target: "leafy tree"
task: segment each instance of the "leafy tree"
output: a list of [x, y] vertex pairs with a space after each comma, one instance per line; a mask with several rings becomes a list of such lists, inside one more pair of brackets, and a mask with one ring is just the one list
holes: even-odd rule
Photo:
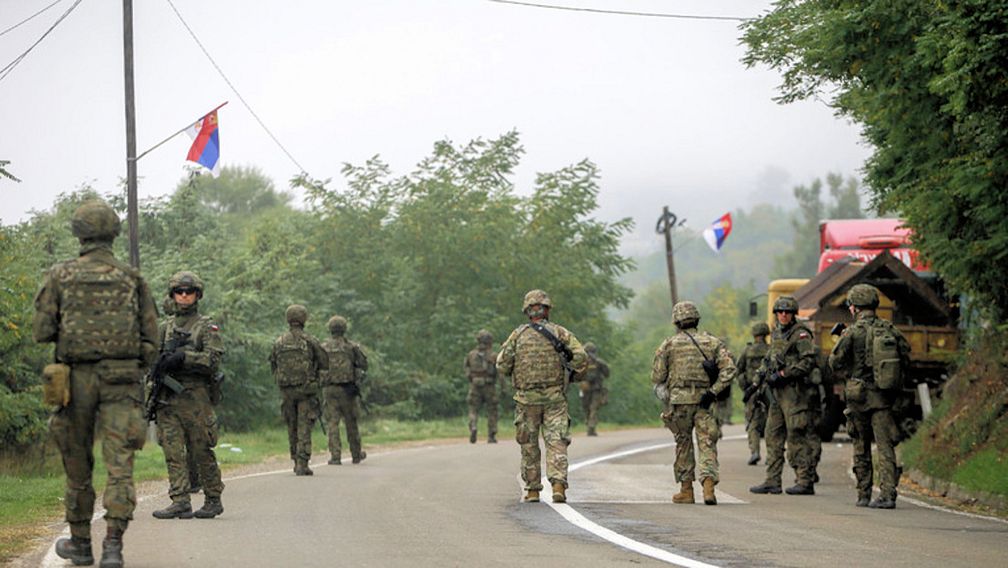
[[786, 102], [822, 96], [839, 112], [862, 124], [864, 136], [875, 149], [866, 167], [866, 180], [878, 211], [898, 213], [914, 231], [915, 245], [950, 284], [971, 295], [1000, 322], [1008, 316], [1008, 287], [1003, 285], [1008, 269], [1008, 200], [1003, 199], [1008, 175], [1008, 84], [1003, 79], [1008, 73], [1008, 0], [967, 0], [959, 2], [868, 1], [831, 0], [811, 2], [782, 0], [765, 16], [743, 25], [747, 65], [765, 64], [783, 72], [779, 101]]
[[20, 182], [21, 180], [16, 177], [8, 171], [7, 171], [6, 167], [11, 163], [7, 160], [0, 160], [0, 178], [5, 178], [15, 182]]

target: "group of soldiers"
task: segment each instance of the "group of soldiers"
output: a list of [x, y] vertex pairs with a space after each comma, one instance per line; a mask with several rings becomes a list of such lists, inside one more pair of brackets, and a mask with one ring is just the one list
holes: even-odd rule
[[[221, 399], [219, 366], [224, 353], [218, 325], [198, 310], [205, 284], [192, 271], [177, 272], [169, 281], [164, 305], [169, 317], [159, 326], [151, 290], [139, 272], [114, 257], [111, 247], [122, 226], [118, 216], [106, 202], [96, 199], [80, 206], [72, 216], [72, 233], [80, 240], [80, 256], [51, 267], [35, 300], [34, 340], [55, 343], [54, 362], [43, 369], [44, 399], [57, 407], [50, 426], [62, 456], [66, 477], [65, 509], [71, 537], [57, 540], [56, 554], [78, 565], [92, 564], [91, 521], [96, 497], [92, 482], [94, 437], [99, 436], [109, 477], [103, 499], [107, 527], [100, 564], [104, 568], [123, 566], [123, 536], [137, 504], [132, 476], [133, 453], [144, 445], [149, 417], [156, 414], [157, 432], [168, 470], [170, 506], [153, 512], [156, 518], [213, 518], [223, 513], [221, 475], [214, 451], [218, 433], [214, 407]], [[753, 465], [759, 460], [759, 433], [762, 429], [767, 444], [766, 481], [750, 490], [756, 493], [780, 493], [785, 448], [798, 480], [787, 494], [814, 495], [818, 454], [813, 402], [817, 354], [810, 329], [796, 320], [797, 301], [783, 296], [773, 305], [777, 322], [768, 345], [766, 324], [754, 326], [754, 339], [736, 363], [721, 339], [697, 329], [701, 314], [692, 302], [678, 302], [672, 312], [677, 333], [663, 342], [655, 352], [651, 379], [664, 407], [661, 418], [676, 440], [674, 474], [681, 487], [672, 502], [691, 504], [698, 460], [704, 503], [715, 506], [718, 477], [717, 443], [721, 432], [715, 410], [740, 370]], [[546, 448], [546, 471], [554, 502], [566, 502], [570, 417], [566, 392], [577, 381], [590, 435], [596, 435], [598, 409], [608, 397], [603, 382], [610, 372], [591, 342], [583, 346], [569, 330], [551, 321], [552, 300], [542, 289], [527, 292], [521, 308], [528, 321], [512, 331], [495, 355], [488, 331], [477, 334], [478, 346], [465, 357], [464, 370], [470, 382], [470, 442], [475, 442], [478, 409], [488, 407], [488, 442], [496, 443], [497, 381], [509, 382], [514, 392], [516, 439], [520, 448], [525, 502], [539, 502], [542, 489], [540, 436]], [[844, 377], [860, 507], [894, 508], [898, 478], [894, 447], [900, 438], [891, 410], [910, 347], [894, 325], [875, 316], [879, 292], [868, 285], [855, 285], [847, 296], [855, 323], [843, 333], [828, 359], [833, 372]], [[368, 367], [362, 347], [346, 338], [347, 320], [337, 314], [327, 321], [331, 336], [321, 343], [304, 330], [309, 311], [302, 305], [290, 305], [284, 313], [289, 327], [274, 343], [269, 362], [282, 397], [281, 412], [288, 428], [289, 449], [296, 476], [310, 476], [311, 431], [323, 408], [332, 466], [341, 464], [340, 421], [345, 421], [353, 464], [365, 459], [357, 423], [360, 413], [360, 388]], [[872, 441], [878, 446], [881, 496], [872, 502]], [[166, 384], [144, 409], [145, 375]], [[204, 505], [194, 512], [189, 499], [196, 480], [205, 494]], [[698, 457], [693, 457], [694, 430]]]

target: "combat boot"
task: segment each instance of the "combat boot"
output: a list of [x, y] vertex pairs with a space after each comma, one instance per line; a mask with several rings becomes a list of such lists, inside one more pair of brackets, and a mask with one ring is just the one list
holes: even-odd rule
[[715, 481], [711, 478], [706, 478], [702, 481], [704, 502], [707, 505], [717, 505], [717, 502], [715, 494]]
[[191, 494], [195, 494], [200, 492], [202, 488], [200, 484], [198, 482], [196, 483], [191, 483], [190, 492]]
[[358, 464], [364, 460], [365, 458], [366, 460], [367, 455], [365, 451], [361, 450], [360, 453], [352, 458], [352, 463], [354, 464]]
[[540, 502], [540, 492], [537, 490], [528, 490], [526, 494], [523, 499], [524, 502]]
[[103, 540], [102, 549], [102, 554], [99, 566], [102, 568], [122, 568], [124, 564], [122, 552], [123, 546], [121, 534], [116, 537], [107, 537]]
[[881, 497], [881, 496], [873, 500], [867, 506], [874, 509], [895, 509], [895, 498]]
[[786, 489], [785, 488], [785, 492], [790, 495], [814, 495], [815, 493], [813, 484], [805, 484], [797, 483], [793, 486]]
[[597, 433], [595, 428], [590, 426], [587, 430], [587, 436], [593, 437], [597, 436]]
[[856, 504], [857, 507], [868, 507], [870, 503], [871, 497], [871, 493], [865, 494], [861, 493], [863, 494], [859, 494]]
[[211, 497], [207, 496], [205, 500], [203, 507], [196, 511], [193, 515], [197, 518], [206, 519], [213, 518], [223, 513], [224, 511], [220, 497]]
[[334, 454], [328, 461], [328, 465], [341, 465], [341, 456], [337, 454]]
[[296, 476], [313, 476], [313, 471], [309, 467], [306, 461], [298, 461], [294, 468], [294, 472]]
[[77, 537], [62, 538], [57, 541], [55, 547], [56, 554], [61, 558], [71, 560], [74, 566], [86, 566], [93, 565], [94, 561], [91, 544], [91, 540]]
[[477, 434], [476, 430], [472, 430], [470, 432], [469, 441], [472, 445], [473, 444], [477, 441]]
[[497, 444], [496, 433], [488, 435], [487, 443], [492, 444]]
[[760, 459], [760, 454], [758, 453], [753, 453], [750, 457], [747, 463], [747, 465], [752, 466], [757, 465]]
[[554, 503], [566, 503], [566, 498], [565, 491], [566, 487], [563, 483], [557, 482], [552, 483], [552, 499]]
[[680, 492], [675, 494], [672, 499], [673, 503], [678, 504], [691, 504], [695, 503], [694, 490], [693, 491], [692, 481], [683, 481]]
[[750, 487], [749, 492], [756, 494], [781, 494], [782, 490], [781, 485], [766, 480], [763, 484], [756, 486]]
[[190, 502], [174, 502], [166, 508], [152, 512], [154, 517], [160, 519], [170, 519], [174, 518], [187, 519], [194, 517]]

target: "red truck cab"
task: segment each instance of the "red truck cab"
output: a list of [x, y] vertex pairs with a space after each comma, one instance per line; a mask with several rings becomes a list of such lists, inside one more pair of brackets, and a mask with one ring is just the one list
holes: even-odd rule
[[910, 243], [910, 229], [903, 227], [901, 219], [851, 219], [849, 220], [824, 220], [819, 223], [820, 243], [820, 258], [817, 272], [821, 272], [835, 262], [851, 257], [858, 261], [867, 263], [876, 257], [882, 250], [886, 250], [914, 271], [920, 273], [930, 273], [930, 267], [922, 262], [916, 250], [912, 249]]

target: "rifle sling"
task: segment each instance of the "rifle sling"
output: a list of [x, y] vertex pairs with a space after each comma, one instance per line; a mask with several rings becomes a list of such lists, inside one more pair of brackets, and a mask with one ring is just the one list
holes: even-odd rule
[[573, 358], [573, 354], [570, 349], [566, 346], [551, 332], [544, 326], [536, 322], [530, 322], [529, 326], [540, 334], [549, 341], [557, 353], [561, 355], [565, 363], [569, 363]]

